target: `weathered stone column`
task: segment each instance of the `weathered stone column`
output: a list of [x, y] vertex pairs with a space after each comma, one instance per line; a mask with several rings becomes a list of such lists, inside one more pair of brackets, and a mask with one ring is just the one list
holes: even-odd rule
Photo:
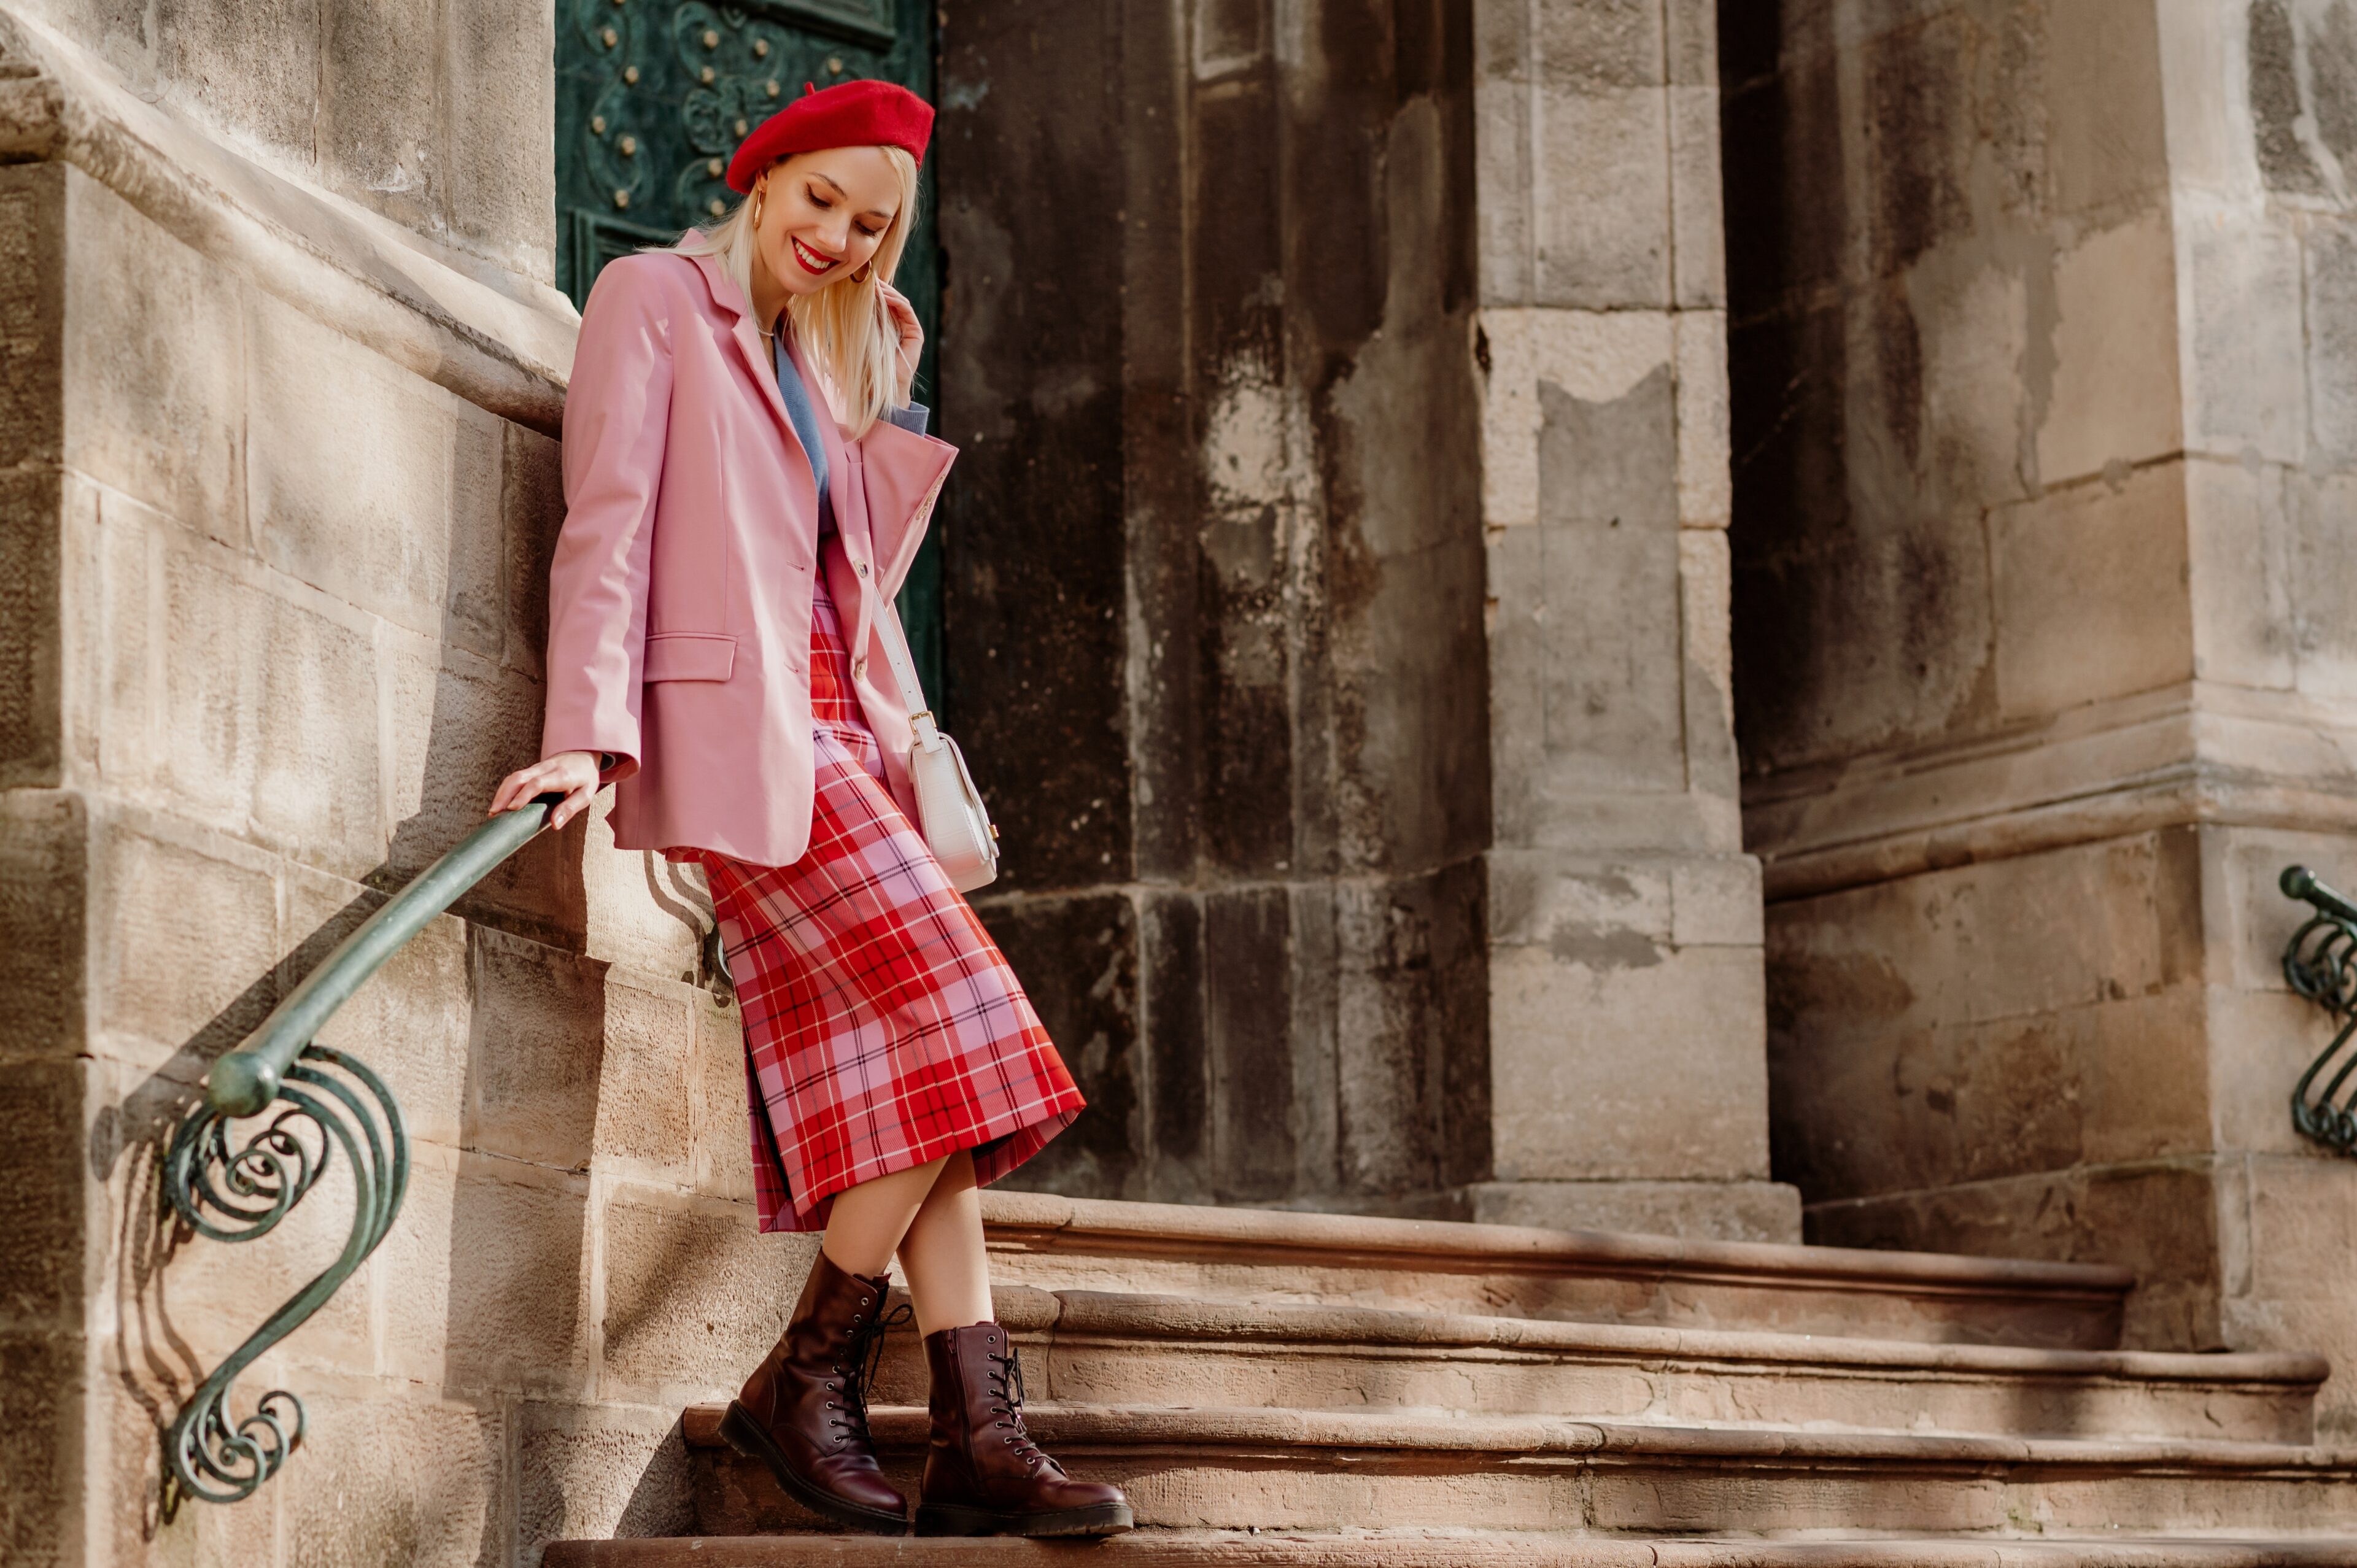
[[[1748, 832], [1768, 865], [1777, 1163], [1806, 1193], [1816, 1239], [2117, 1260], [2142, 1273], [2130, 1330], [2145, 1345], [2357, 1350], [2356, 1263], [2341, 1243], [2357, 1203], [2357, 1166], [2302, 1145], [2285, 1114], [2291, 1085], [2330, 1031], [2283, 990], [2276, 958], [2297, 917], [2273, 881], [2295, 859], [2350, 881], [2357, 812], [2357, 617], [2347, 591], [2357, 494], [2357, 16], [2337, 0], [1874, 6], [1847, 1], [1819, 7], [1742, 7], [1726, 42], [1736, 309], [1738, 619]], [[2346, 1431], [2357, 1401], [2328, 1388], [2325, 1419]]]
[[1768, 1177], [1759, 879], [1740, 843], [1728, 672], [1727, 439], [1714, 16], [1705, 0], [1631, 5], [1620, 0], [1483, 1], [1476, 6], [1480, 308], [1473, 348], [1484, 381], [1481, 518], [1488, 544], [1489, 695], [1494, 828], [1489, 877], [1493, 1180], [1474, 1189], [1479, 1218], [1775, 1239], [1797, 1236], [1796, 1195]]

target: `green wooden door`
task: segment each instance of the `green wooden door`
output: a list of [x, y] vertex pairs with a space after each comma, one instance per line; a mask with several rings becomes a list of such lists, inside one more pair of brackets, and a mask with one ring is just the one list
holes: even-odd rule
[[[683, 231], [722, 214], [737, 199], [724, 180], [726, 162], [746, 133], [805, 89], [857, 78], [891, 80], [931, 100], [934, 82], [933, 9], [928, 0], [757, 0], [728, 5], [696, 0], [558, 0], [556, 164], [559, 226], [558, 284], [579, 306], [606, 262], [645, 245], [672, 243]], [[928, 331], [917, 396], [932, 403], [940, 285], [932, 163], [924, 167], [918, 220], [895, 282], [911, 299]], [[941, 695], [940, 552], [929, 540], [899, 599], [911, 646], [929, 694]]]

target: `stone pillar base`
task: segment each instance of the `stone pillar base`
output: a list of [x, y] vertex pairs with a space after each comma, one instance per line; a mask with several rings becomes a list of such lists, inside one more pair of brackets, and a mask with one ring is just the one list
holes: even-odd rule
[[1798, 1187], [1770, 1181], [1533, 1181], [1473, 1183], [1465, 1189], [1467, 1218], [1478, 1222], [1573, 1230], [1637, 1231], [1692, 1239], [1797, 1243], [1802, 1240], [1802, 1202]]

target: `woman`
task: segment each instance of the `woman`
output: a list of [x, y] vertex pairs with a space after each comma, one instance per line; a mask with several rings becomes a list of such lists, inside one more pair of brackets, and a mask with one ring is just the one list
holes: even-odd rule
[[976, 1188], [1019, 1165], [1078, 1114], [1083, 1101], [1003, 958], [912, 827], [909, 714], [888, 669], [899, 589], [955, 452], [929, 435], [909, 392], [922, 332], [909, 301], [888, 285], [909, 231], [932, 110], [901, 88], [863, 81], [811, 92], [749, 134], [727, 171], [745, 201], [709, 230], [606, 266], [585, 309], [563, 433], [567, 512], [553, 563], [544, 759], [501, 782], [493, 813], [557, 791], [560, 827], [612, 780], [615, 842], [705, 866], [742, 1005], [761, 1229], [825, 1231], [787, 1331], [730, 1405], [722, 1433], [814, 1511], [858, 1528], [905, 1530], [908, 1503], [878, 1468], [865, 1410], [892, 1257], [903, 1262], [931, 1376], [931, 1437], [914, 1521], [919, 1534], [1094, 1535], [1129, 1529], [1132, 1513], [1116, 1487], [1074, 1482], [1025, 1435], [1017, 1357], [993, 1314]]

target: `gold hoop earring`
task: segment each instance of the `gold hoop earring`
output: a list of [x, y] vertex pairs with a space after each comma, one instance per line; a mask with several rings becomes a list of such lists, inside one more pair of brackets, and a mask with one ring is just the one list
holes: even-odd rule
[[763, 212], [766, 188], [765, 184], [755, 187], [750, 221], [756, 231], [759, 228]]

